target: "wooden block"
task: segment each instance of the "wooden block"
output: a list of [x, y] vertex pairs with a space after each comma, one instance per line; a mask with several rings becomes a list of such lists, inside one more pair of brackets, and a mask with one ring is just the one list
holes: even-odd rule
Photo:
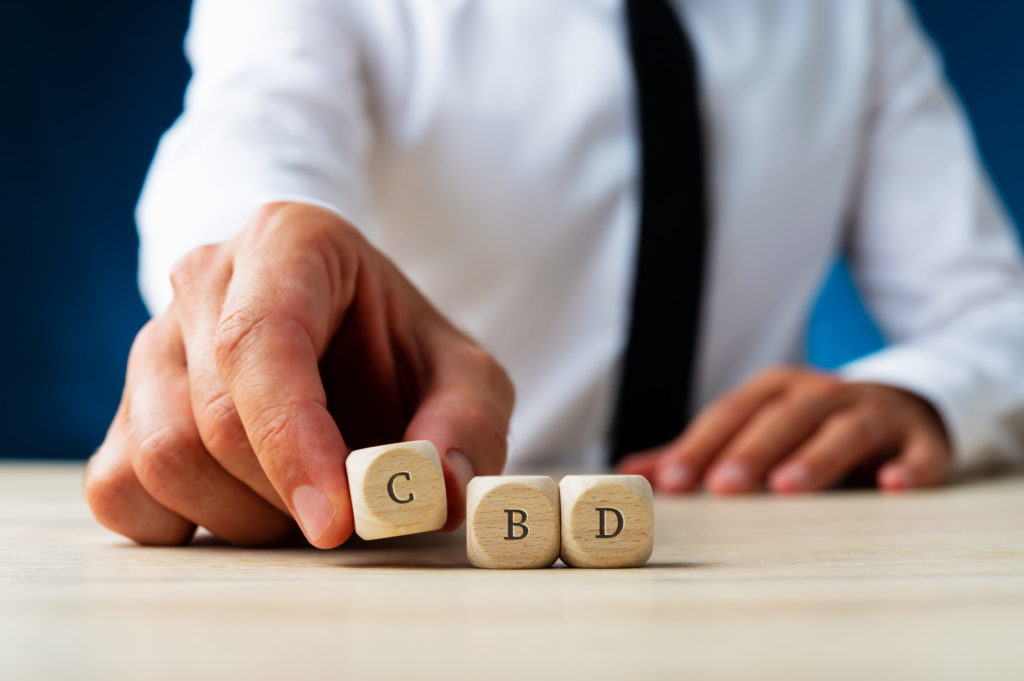
[[558, 485], [548, 476], [480, 476], [472, 479], [467, 487], [467, 555], [472, 565], [483, 568], [540, 568], [550, 566], [558, 557], [560, 545], [560, 510]]
[[367, 448], [353, 451], [346, 461], [356, 532], [361, 538], [369, 540], [439, 530], [447, 520], [446, 490], [438, 453], [429, 441], [410, 441]]
[[641, 475], [583, 475], [564, 477], [560, 483], [562, 537], [561, 557], [566, 564], [575, 567], [621, 568], [643, 565], [649, 558], [653, 548], [653, 497], [650, 483]]

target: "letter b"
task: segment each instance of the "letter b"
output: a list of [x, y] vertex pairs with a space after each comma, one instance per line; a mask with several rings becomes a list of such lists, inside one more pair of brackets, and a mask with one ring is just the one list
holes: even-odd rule
[[[504, 509], [507, 516], [507, 535], [503, 538], [506, 540], [520, 540], [525, 538], [529, 533], [529, 528], [525, 523], [527, 519], [527, 514], [525, 510], [517, 509]], [[522, 533], [518, 536], [514, 535], [516, 526], [522, 528]], [[513, 518], [515, 514], [519, 514], [519, 520], [515, 521]]]

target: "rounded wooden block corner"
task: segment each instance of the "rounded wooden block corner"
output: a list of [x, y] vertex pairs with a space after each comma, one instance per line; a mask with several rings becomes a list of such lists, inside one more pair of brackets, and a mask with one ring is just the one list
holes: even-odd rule
[[545, 476], [479, 476], [471, 479], [467, 491], [466, 527], [467, 557], [474, 567], [494, 569], [524, 569], [549, 567], [558, 557], [560, 549], [560, 507], [558, 486], [552, 478]]
[[635, 567], [645, 564], [653, 552], [653, 493], [648, 479], [638, 475], [581, 475], [564, 477], [560, 483], [562, 539], [561, 558], [568, 566], [591, 568], [616, 568]]
[[447, 521], [447, 504], [445, 483], [439, 456], [433, 444], [428, 441], [411, 441], [372, 447], [353, 451], [346, 461], [356, 534], [364, 540], [379, 539], [439, 530]]

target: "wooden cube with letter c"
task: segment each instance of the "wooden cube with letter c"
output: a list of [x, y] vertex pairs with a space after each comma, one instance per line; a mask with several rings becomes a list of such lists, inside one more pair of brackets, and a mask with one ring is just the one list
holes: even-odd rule
[[354, 450], [345, 461], [354, 516], [355, 531], [359, 537], [369, 540], [439, 530], [447, 520], [446, 488], [439, 457], [434, 445], [427, 441], [412, 441]]
[[560, 544], [560, 509], [558, 485], [548, 476], [481, 476], [471, 479], [467, 489], [467, 555], [472, 565], [483, 568], [541, 568], [550, 566], [558, 557]]
[[617, 568], [639, 566], [647, 561], [653, 549], [653, 496], [650, 484], [642, 475], [582, 475], [564, 477], [560, 484], [562, 539], [561, 557], [566, 564], [575, 567]]

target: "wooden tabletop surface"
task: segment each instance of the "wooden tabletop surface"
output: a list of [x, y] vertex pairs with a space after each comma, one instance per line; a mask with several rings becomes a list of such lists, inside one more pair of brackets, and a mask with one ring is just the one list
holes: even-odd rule
[[329, 552], [306, 548], [249, 551], [204, 539], [184, 548], [146, 548], [133, 545], [95, 524], [80, 494], [80, 465], [0, 464], [0, 678], [149, 679], [499, 679], [510, 678], [669, 679], [738, 678], [761, 679], [1024, 679], [1024, 476], [1015, 474], [923, 493], [885, 495], [866, 490], [799, 497], [656, 499], [656, 545], [648, 566], [638, 569], [493, 571], [468, 568], [463, 534], [432, 534], [346, 546]]

